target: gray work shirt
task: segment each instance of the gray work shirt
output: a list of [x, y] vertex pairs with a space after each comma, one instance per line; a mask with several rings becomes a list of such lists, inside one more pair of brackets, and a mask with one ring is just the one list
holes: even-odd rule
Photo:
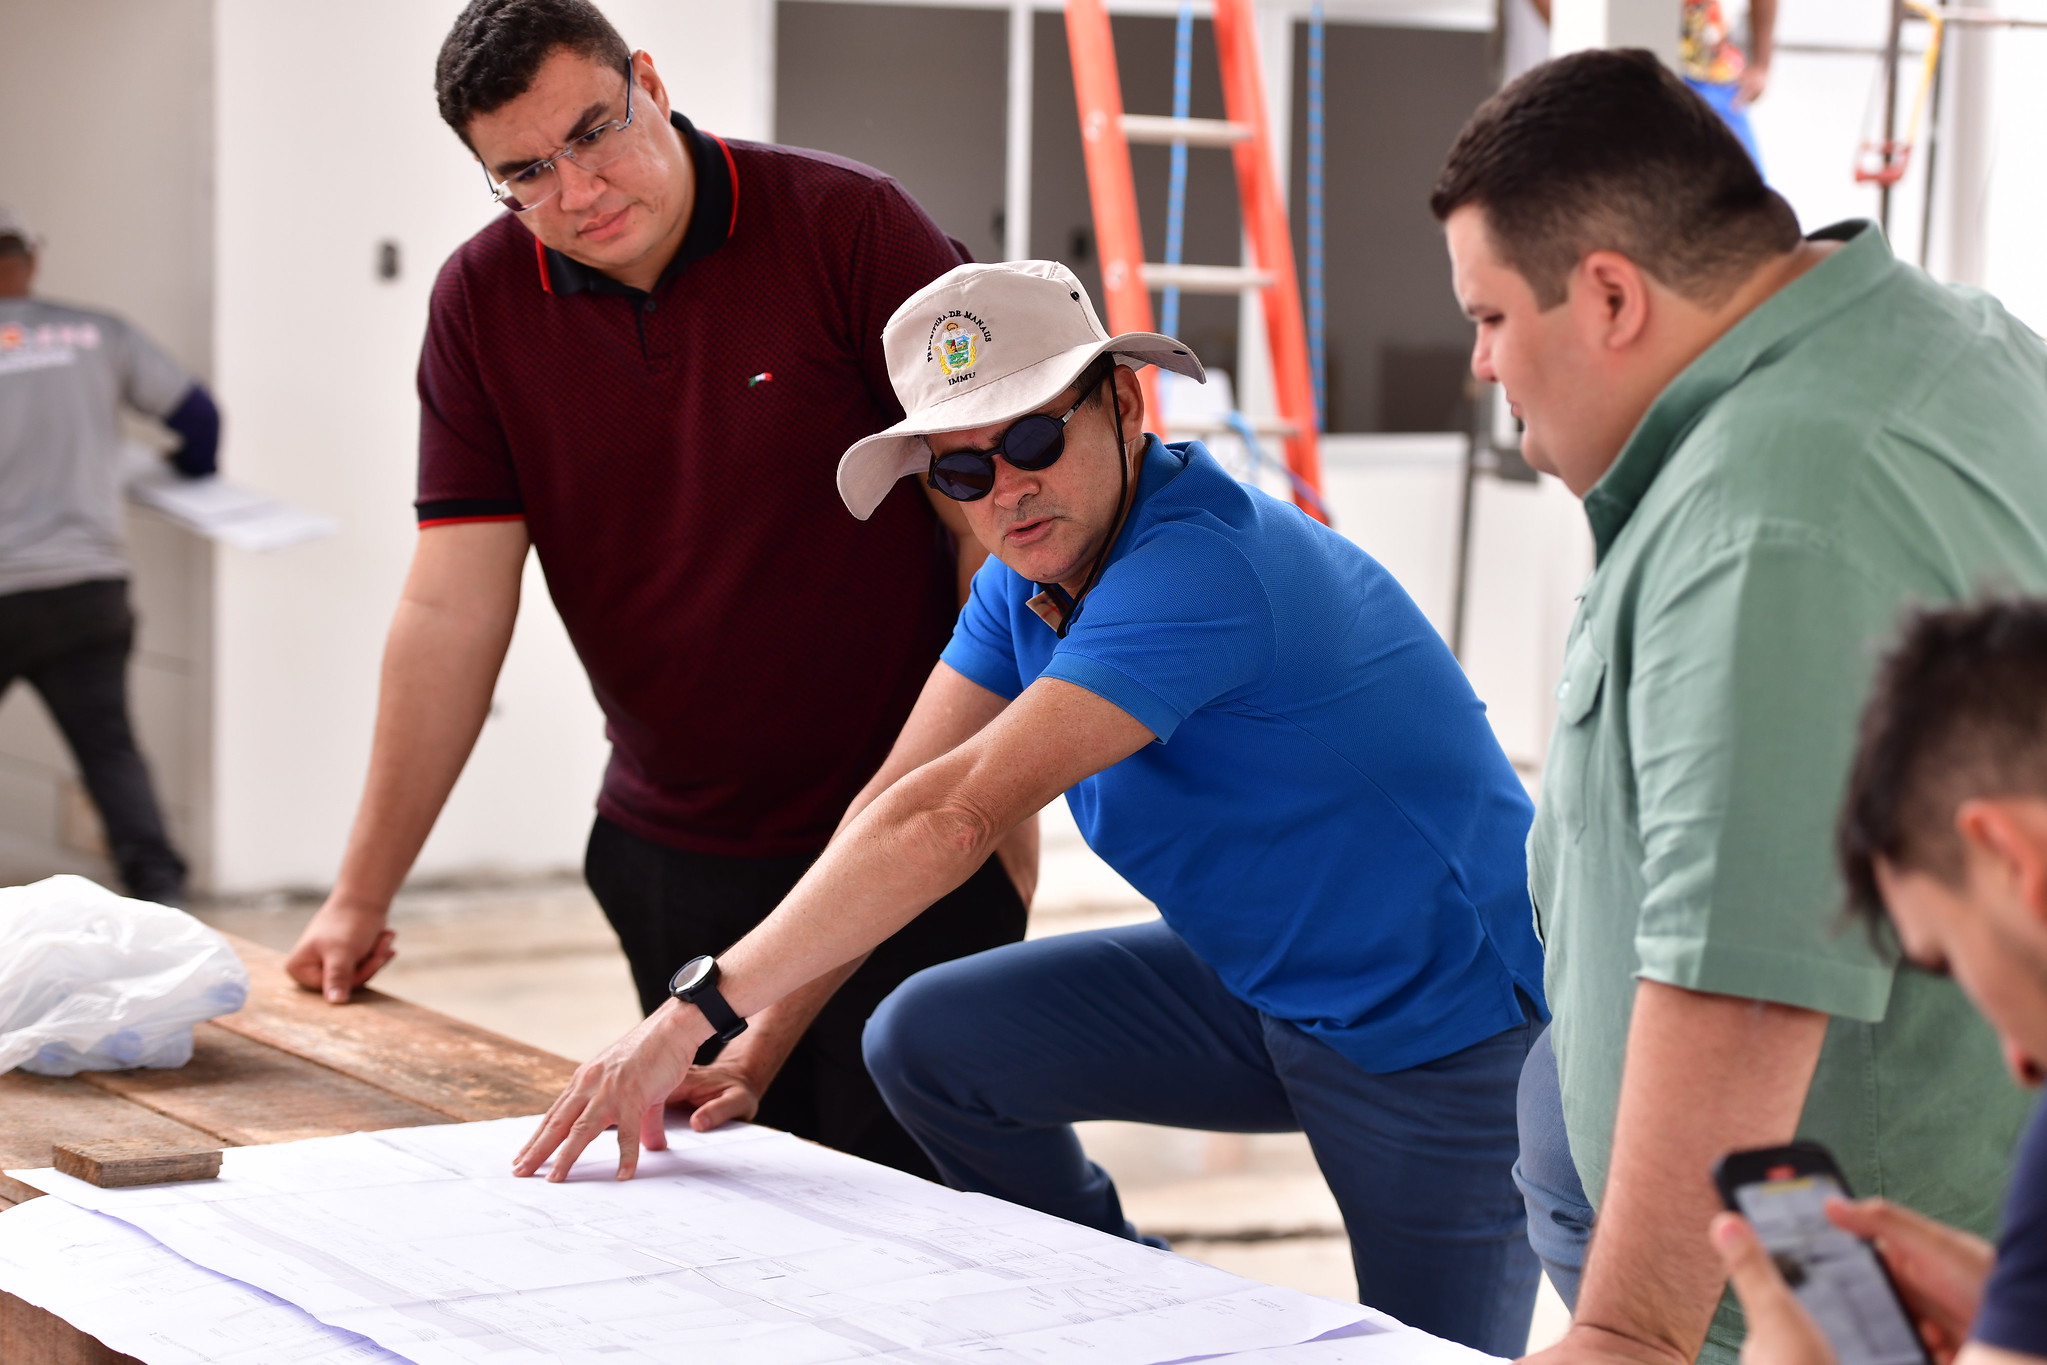
[[118, 317], [28, 298], [0, 298], [0, 595], [128, 575], [123, 533], [120, 404], [161, 419], [173, 413], [194, 384], [193, 377], [141, 332]]

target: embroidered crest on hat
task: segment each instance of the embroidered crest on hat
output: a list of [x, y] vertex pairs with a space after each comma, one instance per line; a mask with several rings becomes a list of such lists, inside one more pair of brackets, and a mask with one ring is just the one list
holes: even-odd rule
[[941, 314], [933, 323], [927, 342], [927, 360], [936, 360], [948, 384], [962, 383], [971, 378], [973, 369], [981, 358], [981, 347], [993, 339], [991, 330], [981, 318], [967, 310], [952, 310]]

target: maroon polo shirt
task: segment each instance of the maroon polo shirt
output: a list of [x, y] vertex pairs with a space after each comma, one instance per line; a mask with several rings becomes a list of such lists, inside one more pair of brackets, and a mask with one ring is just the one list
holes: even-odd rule
[[865, 523], [849, 514], [835, 491], [835, 466], [847, 446], [900, 418], [879, 341], [885, 322], [906, 297], [967, 257], [891, 177], [826, 154], [704, 135], [675, 117], [696, 169], [696, 200], [682, 250], [649, 294], [631, 289], [545, 248], [508, 212], [459, 247], [437, 277], [419, 372], [422, 420], [418, 514], [421, 527], [495, 518], [525, 520], [555, 603], [588, 674], [613, 746], [597, 809], [633, 833], [662, 844], [716, 855], [762, 857], [818, 852], [848, 803], [885, 756], [948, 637], [956, 606], [951, 542], [913, 481], [905, 481]]

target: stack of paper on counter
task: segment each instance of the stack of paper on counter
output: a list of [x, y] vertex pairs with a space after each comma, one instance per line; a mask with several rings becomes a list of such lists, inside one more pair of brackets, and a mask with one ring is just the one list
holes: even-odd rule
[[1259, 1365], [1480, 1365], [1489, 1358], [1409, 1329], [1371, 1310], [1253, 1281], [983, 1196], [963, 1194], [756, 1126], [671, 1132], [669, 1151], [644, 1153], [636, 1180], [615, 1181], [616, 1145], [606, 1134], [562, 1184], [510, 1177], [509, 1162], [536, 1118], [364, 1133], [229, 1150], [217, 1181], [103, 1190], [47, 1169], [9, 1174], [52, 1195], [0, 1213], [0, 1287], [151, 1365], [485, 1361], [506, 1365], [572, 1360], [819, 1365], [858, 1361], [1024, 1365], [1067, 1361], [1144, 1365], [1237, 1355]]
[[216, 475], [187, 479], [169, 468], [159, 454], [131, 440], [122, 447], [122, 474], [128, 500], [165, 516], [195, 534], [238, 549], [264, 551], [281, 549], [337, 534], [340, 523], [323, 514], [299, 508]]

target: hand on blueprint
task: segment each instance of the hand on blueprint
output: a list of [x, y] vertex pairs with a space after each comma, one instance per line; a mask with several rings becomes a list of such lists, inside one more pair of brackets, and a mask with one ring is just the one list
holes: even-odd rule
[[609, 1048], [578, 1068], [565, 1092], [552, 1104], [539, 1129], [515, 1157], [514, 1175], [530, 1176], [553, 1157], [548, 1181], [563, 1182], [583, 1150], [607, 1128], [617, 1128], [620, 1157], [617, 1178], [625, 1181], [635, 1174], [642, 1145], [651, 1150], [665, 1150], [664, 1109], [668, 1097], [681, 1083], [699, 1046], [712, 1035], [699, 1011], [670, 999]]
[[691, 1109], [690, 1126], [695, 1131], [706, 1132], [728, 1122], [746, 1122], [755, 1118], [766, 1083], [755, 1080], [748, 1068], [722, 1055], [718, 1060], [706, 1066], [692, 1067], [668, 1097], [667, 1104]]

